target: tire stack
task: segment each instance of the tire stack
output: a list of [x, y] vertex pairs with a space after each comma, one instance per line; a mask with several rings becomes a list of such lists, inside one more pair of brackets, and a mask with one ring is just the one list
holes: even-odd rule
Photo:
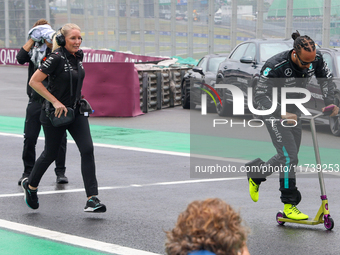
[[181, 105], [181, 80], [188, 68], [183, 69], [179, 68], [160, 68], [154, 67], [151, 69], [140, 70], [142, 69], [137, 67], [139, 79], [140, 91], [140, 107], [144, 114], [145, 113], [156, 110], [160, 110], [166, 108], [173, 107]]

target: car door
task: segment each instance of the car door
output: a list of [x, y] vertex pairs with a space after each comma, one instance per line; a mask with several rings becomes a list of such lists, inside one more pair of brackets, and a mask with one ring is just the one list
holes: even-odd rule
[[[307, 88], [311, 93], [311, 98], [305, 105], [305, 107], [309, 109], [309, 111], [313, 114], [319, 113], [324, 106], [325, 106], [320, 87], [315, 76], [313, 76], [310, 82], [307, 86]], [[328, 52], [327, 51], [323, 51], [322, 53], [324, 61], [326, 62], [329, 69], [330, 69], [332, 73], [334, 69], [334, 64], [332, 55]]]
[[218, 68], [221, 62], [225, 60], [226, 58], [227, 57], [222, 55], [220, 56], [214, 56], [210, 58], [209, 59], [206, 70], [205, 75], [203, 82], [213, 87], [215, 87], [214, 86], [216, 82], [216, 76]]
[[[219, 83], [227, 84], [231, 84], [236, 86], [241, 87], [241, 80], [239, 79], [240, 71], [243, 66], [243, 65], [240, 61], [240, 59], [244, 56], [248, 46], [249, 46], [249, 43], [243, 43], [239, 45], [238, 45], [236, 49], [232, 52], [228, 59], [228, 61], [225, 61], [221, 71], [220, 69], [220, 71], [222, 76], [223, 77], [221, 82]], [[231, 92], [228, 90], [226, 93], [226, 100], [232, 102], [233, 98]]]
[[[197, 72], [193, 72], [191, 76], [191, 83], [190, 96], [190, 100], [196, 104], [200, 104], [201, 100], [201, 93], [203, 91], [199, 88], [202, 88], [202, 83], [204, 79], [204, 76]], [[206, 73], [207, 68], [208, 58], [207, 57], [203, 57], [199, 62], [197, 65], [197, 67], [202, 68], [203, 73]]]
[[253, 75], [256, 69], [256, 54], [257, 48], [255, 43], [249, 43], [249, 44], [244, 54], [240, 59], [240, 68], [238, 71], [236, 79], [237, 85], [237, 86], [241, 88], [245, 95], [245, 101], [247, 97], [247, 89], [252, 86]]

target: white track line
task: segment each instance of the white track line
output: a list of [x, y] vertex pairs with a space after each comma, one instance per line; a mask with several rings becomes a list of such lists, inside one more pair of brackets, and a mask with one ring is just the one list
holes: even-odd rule
[[[118, 186], [100, 187], [97, 189], [102, 190], [111, 190], [115, 189], [134, 188], [144, 187], [155, 186], [173, 185], [186, 184], [191, 184], [198, 183], [211, 182], [228, 181], [245, 179], [247, 177], [243, 176], [245, 177], [224, 178], [204, 179], [185, 180], [183, 181], [161, 182], [146, 184], [134, 184], [123, 186]], [[85, 191], [84, 187], [79, 189], [62, 190], [44, 191], [38, 192], [39, 196], [42, 195], [58, 194], [63, 193], [68, 193], [83, 192]], [[0, 198], [16, 197], [25, 195], [22, 193], [15, 193], [13, 194], [4, 194], [0, 195]]]
[[[244, 164], [248, 162], [250, 160], [246, 160], [235, 158], [228, 158], [212, 156], [196, 154], [167, 151], [162, 150], [148, 149], [136, 147], [123, 146], [117, 145], [104, 144], [98, 143], [94, 143], [94, 146], [106, 148], [118, 149], [143, 152], [169, 155], [186, 157], [195, 158], [213, 160], [230, 162]], [[15, 137], [19, 138], [23, 138], [23, 135], [12, 134], [8, 133], [1, 133], [0, 131], [0, 135], [5, 136]], [[306, 171], [306, 167], [302, 167], [301, 171], [297, 171], [297, 173], [304, 174], [313, 174], [313, 172], [311, 171]], [[340, 172], [336, 172], [330, 171], [325, 173], [337, 176], [340, 176]], [[72, 140], [67, 140], [69, 144], [70, 143], [74, 144], [76, 143]], [[44, 137], [40, 137], [37, 139], [41, 140], [44, 140]]]
[[[26, 225], [3, 220], [0, 219], [0, 227], [23, 233], [27, 233], [42, 238], [46, 238], [51, 240], [92, 249], [96, 247], [98, 251], [101, 251], [119, 255], [158, 255], [158, 254], [130, 248], [108, 243], [93, 240], [72, 235], [62, 233]], [[169, 155], [189, 157], [195, 157], [207, 159], [233, 162], [240, 163], [246, 163], [248, 160], [244, 160], [229, 158], [223, 158], [210, 156], [198, 155], [187, 153], [183, 153], [140, 148], [134, 147], [111, 145], [106, 144], [94, 143], [94, 146], [101, 147], [136, 151]], [[99, 190], [108, 190], [124, 188], [169, 185], [187, 184], [196, 183], [209, 182], [224, 181], [239, 180], [247, 177], [236, 177], [234, 178], [197, 179], [182, 181], [162, 182], [147, 184], [133, 184], [125, 186], [100, 187]], [[84, 192], [84, 189], [74, 189], [72, 190], [49, 191], [39, 192], [40, 195], [63, 193]], [[15, 194], [6, 194], [0, 195], [0, 198], [19, 196], [23, 196], [23, 193], [17, 193]], [[23, 135], [19, 135], [4, 133], [0, 133], [0, 135], [21, 138], [23, 138]], [[68, 140], [69, 143], [74, 143], [74, 140]], [[38, 139], [44, 140], [43, 136]]]
[[[119, 255], [157, 255], [157, 254], [140, 250], [130, 248], [108, 243], [102, 242], [80, 237], [62, 233], [13, 222], [2, 220], [0, 218], [0, 227], [16, 231], [27, 234], [27, 233], [41, 238], [46, 238], [52, 240], [92, 249], [95, 247], [100, 251], [106, 252]], [[153, 186], [173, 185], [221, 181], [244, 179], [246, 177], [238, 177], [236, 178], [227, 178], [205, 179], [198, 179], [182, 181], [162, 182], [147, 184], [133, 184], [125, 186], [99, 187], [99, 190], [108, 190], [126, 188], [131, 188]], [[188, 157], [196, 157], [196, 155], [190, 155], [190, 153], [184, 153], [141, 148], [135, 147], [113, 145], [94, 143], [94, 146], [108, 148], [143, 152]], [[62, 193], [84, 192], [83, 188], [79, 189], [66, 190], [52, 191], [47, 191], [39, 192], [39, 195], [44, 195]], [[241, 160], [235, 159], [230, 159], [197, 155], [198, 158], [214, 159], [238, 162]], [[4, 194], [0, 195], [0, 198], [23, 196], [23, 193], [18, 193], [14, 194]], [[19, 138], [23, 138], [23, 135], [3, 133], [0, 132], [0, 135]], [[76, 143], [72, 140], [68, 140], [68, 143]], [[39, 137], [39, 140], [44, 140], [44, 137]]]
[[8, 133], [4, 133], [0, 132], [0, 135], [5, 136], [13, 137], [20, 138], [24, 138], [23, 135], [13, 134]]
[[141, 250], [126, 247], [114, 244], [103, 242], [81, 237], [49, 230], [27, 225], [13, 222], [0, 219], [0, 228], [3, 228], [39, 237], [39, 238], [48, 239], [59, 242], [91, 249], [103, 252], [119, 255], [158, 255], [158, 254]]
[[[98, 143], [94, 143], [94, 146], [105, 148], [119, 149], [123, 150], [136, 151], [142, 152], [153, 153], [169, 155], [187, 157], [204, 159], [213, 160], [225, 161], [229, 162], [240, 163], [244, 164], [250, 160], [245, 160], [234, 158], [228, 158], [212, 156], [203, 155], [186, 153], [177, 152], [161, 150], [151, 149], [147, 149], [143, 148], [126, 146], [116, 145]], [[23, 135], [14, 134], [6, 133], [1, 133], [0, 131], [0, 135], [5, 136], [20, 138], [23, 138]], [[76, 143], [72, 140], [67, 140], [68, 144], [69, 143], [75, 144]], [[44, 137], [40, 137], [37, 139], [41, 140], [44, 140]]]
[[[0, 228], [4, 228], [19, 232], [36, 236], [42, 238], [46, 238], [51, 240], [91, 249], [94, 247], [99, 251], [120, 255], [160, 255], [155, 253], [130, 248], [108, 243], [102, 242], [67, 234], [35, 227], [27, 225], [21, 224], [0, 219]], [[205, 179], [198, 179], [182, 181], [162, 182], [153, 183], [147, 184], [132, 184], [128, 186], [120, 186], [104, 187], [100, 187], [99, 190], [109, 190], [123, 188], [135, 188], [153, 186], [176, 185], [190, 184], [207, 182], [230, 181], [234, 180], [245, 179], [245, 177], [236, 177], [234, 178], [227, 178]], [[40, 195], [74, 192], [84, 192], [84, 189], [75, 189], [71, 190], [49, 191], [39, 192], [39, 196]], [[23, 196], [23, 193], [17, 193], [15, 194], [6, 194], [0, 195], [0, 198], [18, 196]]]

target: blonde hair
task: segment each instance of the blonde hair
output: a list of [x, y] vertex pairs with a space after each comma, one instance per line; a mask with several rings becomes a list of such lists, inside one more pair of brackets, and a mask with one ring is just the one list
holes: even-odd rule
[[57, 43], [56, 40], [56, 36], [60, 34], [63, 34], [65, 38], [71, 30], [76, 29], [80, 31], [81, 31], [80, 27], [77, 25], [73, 23], [68, 23], [64, 25], [63, 26], [63, 27], [57, 31], [53, 37], [53, 45], [52, 52], [56, 50], [56, 49], [60, 47]]

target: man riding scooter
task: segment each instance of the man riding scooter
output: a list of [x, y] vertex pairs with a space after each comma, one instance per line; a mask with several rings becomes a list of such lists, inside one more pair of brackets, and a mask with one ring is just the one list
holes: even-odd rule
[[[259, 110], [264, 110], [271, 109], [273, 94], [273, 87], [278, 89], [278, 98], [280, 98], [281, 88], [293, 88], [291, 87], [305, 88], [311, 77], [315, 75], [321, 88], [324, 101], [326, 106], [335, 105], [330, 116], [334, 116], [338, 114], [339, 108], [338, 109], [339, 102], [334, 96], [335, 83], [332, 80], [332, 75], [320, 52], [316, 49], [314, 41], [308, 36], [301, 36], [297, 30], [292, 36], [294, 43], [293, 49], [278, 54], [267, 60], [261, 71], [260, 79], [255, 88], [254, 98]], [[249, 192], [253, 201], [257, 202], [259, 198], [259, 187], [273, 171], [268, 171], [268, 169], [281, 168], [279, 175], [280, 182], [281, 200], [284, 205], [283, 213], [285, 217], [296, 220], [301, 220], [308, 219], [308, 215], [304, 214], [296, 207], [301, 200], [301, 194], [296, 186], [295, 168], [298, 163], [298, 154], [301, 141], [302, 129], [300, 117], [301, 113], [298, 107], [294, 104], [288, 105], [285, 114], [281, 114], [281, 106], [279, 103], [277, 109], [270, 115], [261, 117], [265, 119], [277, 119], [285, 122], [285, 125], [281, 125], [280, 122], [265, 122], [273, 144], [277, 150], [277, 154], [265, 162], [258, 158], [250, 162], [246, 163], [246, 167], [255, 171], [247, 171], [249, 186]], [[291, 99], [301, 98], [300, 93], [290, 93], [286, 95]]]

